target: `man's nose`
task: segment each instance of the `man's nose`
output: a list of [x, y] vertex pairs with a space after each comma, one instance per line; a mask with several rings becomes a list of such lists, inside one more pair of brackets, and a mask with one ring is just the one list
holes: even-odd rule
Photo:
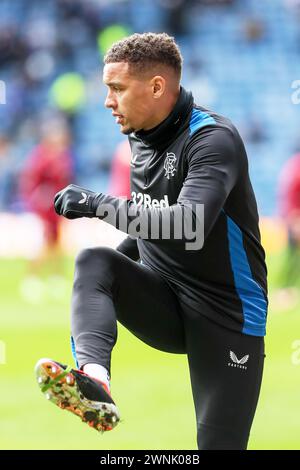
[[105, 100], [105, 104], [104, 102], [105, 107], [110, 108], [115, 108], [116, 106], [116, 102], [114, 98], [109, 94], [108, 94]]

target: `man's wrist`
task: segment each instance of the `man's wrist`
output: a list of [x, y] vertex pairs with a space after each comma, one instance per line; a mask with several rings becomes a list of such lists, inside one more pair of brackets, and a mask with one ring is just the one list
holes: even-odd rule
[[101, 193], [96, 193], [94, 197], [93, 198], [91, 205], [91, 209], [95, 217], [96, 217], [97, 211], [98, 208], [101, 202], [101, 201], [103, 194]]

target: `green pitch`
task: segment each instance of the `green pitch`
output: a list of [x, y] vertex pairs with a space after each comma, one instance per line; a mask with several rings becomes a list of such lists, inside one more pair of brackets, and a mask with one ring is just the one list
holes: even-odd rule
[[[35, 285], [35, 296], [29, 298], [20, 287], [25, 268], [25, 262], [21, 260], [10, 261], [0, 260], [0, 306], [1, 314], [0, 345], [5, 348], [0, 359], [6, 364], [0, 364], [0, 449], [196, 449], [196, 434], [194, 412], [186, 357], [181, 355], [171, 355], [157, 351], [143, 344], [119, 325], [119, 336], [112, 360], [112, 394], [121, 412], [122, 421], [115, 430], [102, 435], [85, 425], [75, 416], [59, 409], [44, 399], [36, 383], [33, 370], [35, 362], [42, 357], [48, 357], [73, 364], [69, 344], [69, 316], [73, 260], [67, 261], [67, 282], [63, 283], [58, 291], [59, 281], [52, 280], [50, 285], [58, 292], [55, 298], [46, 284], [40, 289]], [[270, 308], [266, 352], [265, 372], [261, 396], [249, 444], [249, 449], [300, 449], [299, 431], [300, 415], [300, 351], [300, 314], [300, 303], [282, 311]], [[271, 259], [271, 283], [272, 279], [272, 265], [278, 262]]]

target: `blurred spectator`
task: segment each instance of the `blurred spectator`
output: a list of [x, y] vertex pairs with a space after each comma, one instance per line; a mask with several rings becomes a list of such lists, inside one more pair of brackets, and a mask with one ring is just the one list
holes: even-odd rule
[[0, 134], [0, 211], [7, 212], [13, 209], [13, 205], [17, 198], [17, 179], [18, 165], [14, 158], [13, 154], [12, 145], [8, 136]]
[[265, 142], [268, 138], [267, 131], [259, 115], [252, 115], [249, 113], [246, 120], [240, 125], [240, 129], [242, 129], [242, 133], [245, 138], [247, 142], [254, 144], [259, 144]]
[[22, 40], [15, 24], [10, 23], [1, 25], [0, 32], [0, 67], [3, 67], [5, 65], [9, 65], [15, 62], [24, 60], [28, 51], [27, 48], [26, 42]]
[[124, 196], [128, 198], [126, 199], [131, 199], [130, 184], [130, 169], [131, 151], [130, 146], [127, 140], [120, 143], [117, 148], [113, 158], [112, 166], [111, 170], [110, 181], [109, 193], [115, 196]]
[[261, 41], [264, 37], [265, 33], [265, 27], [264, 23], [260, 20], [255, 18], [248, 18], [244, 26], [244, 30], [245, 38], [246, 38], [248, 42], [253, 43]]
[[288, 251], [281, 277], [283, 287], [286, 287], [296, 285], [300, 278], [300, 153], [296, 153], [286, 164], [283, 169], [280, 180], [279, 189], [279, 201], [280, 213], [286, 224], [288, 232]]
[[73, 168], [72, 157], [70, 147], [70, 136], [65, 124], [59, 121], [50, 121], [44, 125], [41, 142], [32, 152], [27, 159], [20, 176], [20, 190], [21, 196], [25, 204], [26, 209], [34, 213], [42, 220], [44, 228], [45, 251], [41, 259], [33, 261], [31, 268], [35, 275], [42, 265], [43, 265], [59, 253], [58, 235], [59, 219], [54, 210], [53, 206], [54, 194], [70, 183], [72, 179]]
[[183, 35], [188, 33], [188, 26], [186, 18], [186, 14], [187, 10], [193, 2], [190, 0], [159, 0], [159, 4], [165, 13], [165, 28], [166, 32], [172, 35], [179, 36]]

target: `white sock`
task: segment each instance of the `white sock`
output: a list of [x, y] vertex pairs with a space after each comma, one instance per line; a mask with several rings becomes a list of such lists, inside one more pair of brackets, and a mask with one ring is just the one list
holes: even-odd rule
[[85, 364], [83, 368], [83, 372], [92, 377], [106, 384], [109, 390], [110, 390], [110, 377], [108, 372], [106, 368], [98, 364], [92, 363], [88, 364]]

